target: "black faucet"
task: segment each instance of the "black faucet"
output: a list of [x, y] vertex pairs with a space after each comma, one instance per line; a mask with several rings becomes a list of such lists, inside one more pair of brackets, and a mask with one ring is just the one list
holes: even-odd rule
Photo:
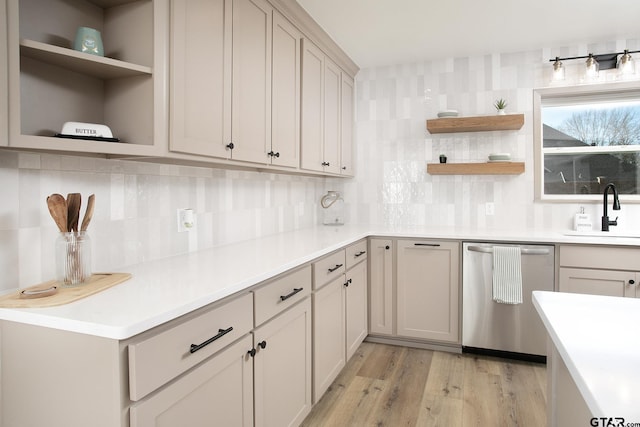
[[609, 231], [609, 226], [617, 226], [617, 219], [610, 221], [607, 213], [608, 197], [608, 193], [609, 189], [612, 189], [614, 198], [613, 205], [613, 210], [620, 210], [620, 204], [617, 189], [613, 183], [609, 183], [604, 189], [603, 198], [603, 206], [602, 227], [602, 231]]

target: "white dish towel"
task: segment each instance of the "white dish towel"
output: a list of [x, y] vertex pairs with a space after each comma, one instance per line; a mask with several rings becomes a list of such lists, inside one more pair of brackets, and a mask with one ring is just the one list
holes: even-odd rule
[[507, 304], [522, 304], [522, 285], [521, 254], [520, 247], [514, 246], [493, 246], [493, 300], [498, 303]]

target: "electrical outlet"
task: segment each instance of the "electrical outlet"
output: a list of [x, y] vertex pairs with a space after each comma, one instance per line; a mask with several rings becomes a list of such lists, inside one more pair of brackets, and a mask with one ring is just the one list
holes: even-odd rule
[[493, 216], [495, 213], [495, 206], [493, 202], [487, 202], [485, 205], [485, 212], [487, 216]]
[[195, 230], [196, 227], [194, 211], [188, 208], [184, 209], [179, 208], [177, 211], [177, 232], [185, 232]]

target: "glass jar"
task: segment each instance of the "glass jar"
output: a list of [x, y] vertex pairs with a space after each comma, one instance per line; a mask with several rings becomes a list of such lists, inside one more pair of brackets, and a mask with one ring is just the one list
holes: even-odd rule
[[87, 232], [66, 232], [59, 235], [56, 241], [56, 247], [55, 252], [56, 256], [56, 280], [63, 286], [76, 286], [84, 284], [89, 281], [91, 274], [91, 241]]
[[327, 194], [322, 197], [321, 201], [321, 205], [324, 210], [323, 213], [323, 224], [328, 225], [340, 225], [344, 224], [344, 201], [339, 191], [328, 191]]

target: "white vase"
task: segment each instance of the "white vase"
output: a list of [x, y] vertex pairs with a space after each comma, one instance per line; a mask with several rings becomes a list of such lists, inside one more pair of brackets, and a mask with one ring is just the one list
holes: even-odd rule
[[498, 109], [497, 112], [498, 115], [504, 115], [506, 114], [506, 110], [504, 109]]

